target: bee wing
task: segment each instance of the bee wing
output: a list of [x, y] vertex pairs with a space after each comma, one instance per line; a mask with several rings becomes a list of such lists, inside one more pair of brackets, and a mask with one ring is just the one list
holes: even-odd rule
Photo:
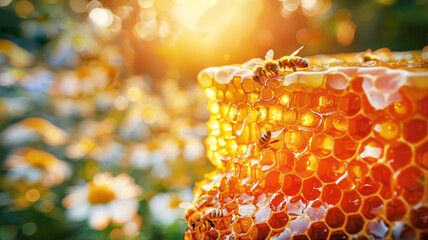
[[258, 65], [263, 66], [263, 62], [265, 61], [260, 58], [254, 58], [250, 60], [249, 60], [243, 64], [242, 63], [242, 67], [249, 68], [253, 68], [257, 66]]
[[291, 54], [290, 57], [296, 56], [301, 50], [301, 48], [302, 50], [304, 46], [301, 46], [301, 47]]
[[188, 202], [183, 202], [179, 204], [179, 207], [183, 209], [192, 208], [194, 208], [192, 204]]
[[196, 208], [199, 208], [206, 204], [208, 201], [208, 199], [204, 199], [206, 198], [200, 200], [195, 204]]
[[273, 138], [277, 138], [283, 131], [281, 128], [280, 130], [274, 131], [271, 132], [271, 137]]
[[260, 65], [263, 66], [264, 62], [264, 60], [260, 58], [253, 58], [251, 61], [252, 63], [256, 65]]
[[268, 50], [265, 56], [265, 59], [268, 60], [273, 60], [274, 53], [272, 49]]

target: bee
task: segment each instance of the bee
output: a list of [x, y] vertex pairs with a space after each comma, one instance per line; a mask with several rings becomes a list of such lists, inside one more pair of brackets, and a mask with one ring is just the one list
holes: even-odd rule
[[302, 46], [289, 56], [285, 56], [281, 58], [280, 59], [278, 63], [281, 70], [285, 71], [286, 67], [292, 68], [294, 72], [297, 71], [297, 67], [300, 68], [305, 68], [309, 67], [309, 66], [308, 62], [304, 59], [298, 56], [296, 56], [304, 46]]
[[373, 60], [377, 62], [381, 61], [380, 60], [380, 57], [371, 53], [371, 50], [368, 50], [368, 51], [360, 56], [360, 62], [361, 62], [365, 63]]
[[258, 64], [253, 70], [253, 75], [252, 79], [262, 85], [263, 85], [263, 80], [270, 77], [279, 75], [280, 71], [280, 69], [279, 65], [277, 61], [273, 60], [273, 51], [272, 49], [267, 52], [265, 59], [266, 60], [258, 59], [260, 61], [254, 63]]
[[265, 131], [264, 134], [263, 132], [259, 138], [258, 143], [259, 148], [262, 149], [268, 148], [270, 145], [271, 144], [275, 143], [279, 141], [278, 139], [276, 140], [271, 141], [271, 131]]
[[184, 202], [179, 205], [182, 209], [183, 208], [187, 209], [185, 213], [184, 217], [187, 221], [188, 225], [188, 229], [192, 231], [196, 231], [197, 235], [201, 234], [205, 231], [216, 226], [214, 223], [218, 220], [223, 217], [223, 213], [219, 208], [211, 207], [212, 197], [208, 195], [202, 195], [197, 201], [194, 205], [187, 202]]

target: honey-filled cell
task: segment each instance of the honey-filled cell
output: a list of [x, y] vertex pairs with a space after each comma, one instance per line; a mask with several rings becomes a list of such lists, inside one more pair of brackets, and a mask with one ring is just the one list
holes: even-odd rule
[[360, 194], [364, 196], [368, 196], [374, 194], [379, 190], [380, 186], [378, 182], [371, 177], [369, 176], [365, 176], [357, 185], [357, 189]]
[[397, 121], [387, 116], [385, 116], [379, 118], [375, 120], [374, 125], [373, 127], [375, 136], [379, 139], [387, 142], [391, 142], [399, 138], [401, 134], [401, 130], [400, 123]]
[[339, 208], [335, 207], [334, 208], [330, 208], [327, 212], [325, 220], [328, 225], [332, 228], [340, 228], [345, 222], [345, 215]]
[[361, 101], [360, 96], [354, 93], [350, 93], [343, 96], [339, 99], [339, 109], [344, 112], [347, 116], [353, 116], [357, 114], [360, 111], [361, 107]]
[[373, 124], [371, 120], [363, 115], [359, 115], [351, 119], [349, 119], [348, 129], [350, 136], [357, 140], [361, 140], [365, 138], [369, 135], [372, 130], [372, 128]]
[[334, 183], [332, 184], [324, 185], [323, 189], [322, 190], [322, 194], [321, 198], [323, 202], [327, 205], [336, 205], [340, 200], [342, 196], [342, 192], [338, 185]]
[[333, 157], [330, 157], [319, 160], [317, 171], [317, 175], [321, 181], [325, 183], [329, 183], [337, 181], [343, 175], [346, 173], [346, 167], [344, 163], [338, 160]]
[[403, 136], [406, 141], [413, 143], [415, 143], [423, 139], [427, 134], [427, 124], [426, 120], [422, 119], [412, 119], [404, 124], [403, 132]]
[[428, 208], [424, 206], [420, 207], [419, 207], [412, 210], [410, 214], [410, 220], [413, 226], [420, 229], [428, 229], [428, 220], [427, 222], [428, 214]]
[[370, 197], [364, 200], [364, 203], [361, 211], [362, 211], [363, 216], [368, 219], [372, 219], [382, 214], [384, 208], [384, 204], [382, 200], [382, 199], [377, 196], [372, 196], [374, 197]]
[[244, 78], [241, 83], [242, 89], [247, 93], [251, 93], [255, 91], [254, 82], [252, 79], [248, 78]]
[[357, 212], [359, 209], [362, 203], [362, 201], [361, 197], [355, 190], [351, 190], [351, 191], [344, 192], [343, 195], [341, 202], [341, 207], [344, 212], [348, 213]]
[[388, 106], [388, 112], [394, 117], [400, 120], [404, 120], [408, 118], [414, 114], [414, 109], [413, 102], [403, 93], [399, 93], [391, 97], [395, 97], [389, 101], [393, 103]]
[[292, 100], [292, 98], [290, 94], [288, 93], [284, 93], [283, 95], [279, 96], [277, 96], [279, 101], [279, 105], [280, 104], [285, 107], [287, 108], [289, 107]]
[[285, 194], [289, 196], [293, 196], [297, 195], [300, 191], [302, 183], [302, 179], [299, 177], [295, 175], [291, 174], [284, 176], [283, 186], [282, 189]]
[[349, 238], [347, 234], [343, 231], [341, 230], [336, 231], [332, 232], [330, 236], [330, 240], [348, 240]]
[[407, 211], [407, 207], [405, 203], [398, 199], [393, 199], [387, 203], [385, 211], [386, 211], [386, 216], [389, 221], [398, 221], [402, 219], [406, 213]]
[[302, 190], [302, 194], [305, 199], [309, 201], [312, 201], [318, 199], [321, 193], [322, 184], [321, 183], [319, 179], [315, 177], [311, 177], [313, 178], [306, 179], [303, 181]]
[[423, 168], [427, 170], [428, 170], [428, 140], [420, 145], [415, 149], [415, 160], [418, 165]]
[[352, 160], [347, 166], [348, 173], [351, 178], [355, 181], [359, 182], [360, 181], [366, 176], [369, 171], [368, 165], [365, 163], [361, 161], [356, 160]]
[[334, 150], [333, 152], [335, 157], [342, 160], [346, 160], [352, 158], [355, 154], [358, 148], [359, 143], [347, 136], [345, 136], [345, 137], [337, 139], [336, 140], [334, 146]]
[[386, 158], [392, 168], [396, 171], [402, 168], [411, 163], [412, 158], [413, 156], [413, 152], [411, 148], [407, 143], [401, 142], [397, 142], [393, 144], [387, 149], [386, 156]]
[[329, 233], [329, 229], [324, 222], [320, 221], [318, 222], [316, 222], [312, 223], [308, 231], [308, 234], [311, 240], [316, 240], [327, 239]]
[[347, 119], [343, 116], [336, 114], [325, 117], [324, 124], [324, 132], [329, 135], [336, 138], [336, 137], [340, 137], [346, 134], [348, 130], [348, 123]]
[[418, 106], [418, 107], [420, 114], [426, 118], [428, 118], [428, 96], [425, 97], [419, 101]]
[[370, 79], [366, 77], [357, 76], [353, 78], [352, 79], [350, 85], [352, 89], [352, 90], [358, 93], [363, 93], [363, 85], [365, 88], [369, 88], [372, 86], [371, 79]]
[[277, 152], [277, 154], [278, 166], [280, 171], [284, 174], [286, 174], [293, 170], [294, 167], [295, 157], [293, 153], [287, 149], [282, 149]]
[[292, 94], [292, 102], [291, 100], [292, 105], [298, 108], [301, 108], [307, 105], [308, 101], [308, 93], [304, 91], [294, 91]]
[[310, 154], [308, 154], [301, 156], [297, 161], [297, 163], [296, 170], [299, 176], [303, 178], [307, 178], [313, 175], [316, 171], [318, 165], [319, 159]]
[[272, 90], [267, 88], [263, 87], [260, 94], [260, 99], [266, 101], [271, 100], [274, 96], [274, 94]]
[[336, 96], [327, 92], [321, 91], [322, 92], [317, 92], [311, 93], [310, 98], [309, 107], [316, 112], [321, 114], [334, 112], [337, 110], [338, 106], [338, 101]]
[[356, 234], [362, 230], [364, 225], [364, 221], [363, 217], [359, 214], [354, 214], [347, 217], [347, 222], [345, 226], [345, 229], [347, 233], [352, 234]]
[[424, 173], [417, 167], [412, 166], [405, 169], [398, 174], [397, 178], [397, 182], [398, 186], [404, 190], [403, 196], [406, 201], [410, 204], [414, 205], [421, 200], [424, 194], [424, 188], [426, 184], [425, 177]]
[[310, 149], [313, 154], [318, 157], [326, 157], [330, 155], [333, 149], [334, 142], [334, 138], [324, 133], [320, 133], [311, 137], [310, 144]]
[[281, 107], [278, 107], [274, 106], [270, 108], [269, 109], [268, 117], [269, 121], [270, 121], [274, 123], [280, 123], [283, 117], [283, 111]]
[[281, 174], [281, 173], [277, 171], [270, 171], [266, 174], [265, 183], [265, 188], [266, 192], [274, 193], [278, 191], [281, 187], [281, 182], [280, 184], [281, 178], [280, 180]]
[[298, 110], [296, 108], [292, 108], [288, 110], [285, 110], [284, 115], [284, 123], [286, 126], [290, 126], [296, 124], [298, 120]]
[[299, 116], [299, 125], [303, 128], [314, 129], [318, 127], [321, 123], [321, 117], [317, 114], [309, 110], [305, 109], [303, 110], [301, 110]]
[[244, 122], [242, 121], [246, 120], [248, 113], [249, 108], [250, 110], [250, 105], [246, 104], [239, 104], [238, 106], [237, 115], [237, 119], [236, 117], [237, 122]]
[[275, 229], [279, 229], [285, 227], [288, 222], [289, 218], [288, 215], [284, 212], [276, 212], [278, 213], [273, 213], [271, 217], [269, 218], [268, 223], [271, 228]]
[[285, 140], [285, 146], [291, 151], [297, 153], [301, 152], [306, 149], [308, 145], [307, 143], [307, 139], [304, 134], [298, 131], [296, 131], [290, 130], [285, 133], [284, 142]]

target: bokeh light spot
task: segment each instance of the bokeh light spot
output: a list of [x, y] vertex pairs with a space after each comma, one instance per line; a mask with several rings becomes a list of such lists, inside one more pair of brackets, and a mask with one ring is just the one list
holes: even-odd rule
[[120, 111], [125, 110], [128, 106], [128, 99], [126, 97], [122, 96], [117, 96], [115, 99], [113, 104], [116, 109]]
[[41, 211], [46, 213], [51, 212], [54, 208], [54, 203], [53, 205], [52, 201], [49, 200], [45, 200], [41, 202], [39, 207]]
[[38, 190], [34, 189], [30, 189], [26, 194], [26, 198], [29, 202], [33, 202], [37, 201], [40, 197], [40, 192]]
[[107, 9], [103, 8], [94, 8], [89, 14], [89, 18], [98, 26], [105, 27], [109, 26], [113, 21], [113, 15], [111, 11]]
[[146, 110], [145, 110], [143, 114], [143, 120], [148, 124], [152, 124], [157, 120], [157, 116], [156, 112], [150, 109]]
[[138, 5], [143, 8], [149, 8], [153, 7], [153, 6], [155, 2], [155, 0], [138, 0]]
[[140, 89], [139, 89], [136, 87], [130, 87], [127, 91], [127, 95], [130, 100], [134, 102], [138, 101], [141, 97], [141, 93]]
[[30, 236], [36, 233], [37, 231], [37, 225], [35, 223], [31, 222], [29, 222], [25, 223], [22, 227], [22, 231], [26, 236]]
[[35, 10], [34, 6], [31, 2], [23, 0], [18, 2], [17, 2], [15, 6], [15, 10], [17, 15], [22, 18], [26, 18]]
[[88, 1], [86, 0], [70, 0], [70, 3], [69, 3], [72, 10], [77, 13], [81, 13], [85, 12]]
[[81, 52], [85, 50], [86, 48], [86, 40], [82, 37], [77, 37], [73, 39], [72, 45], [74, 49], [78, 52]]
[[343, 21], [338, 24], [337, 33], [337, 35], [336, 36], [338, 41], [341, 45], [346, 46], [350, 45], [353, 41], [354, 40], [355, 28], [355, 24], [351, 21]]

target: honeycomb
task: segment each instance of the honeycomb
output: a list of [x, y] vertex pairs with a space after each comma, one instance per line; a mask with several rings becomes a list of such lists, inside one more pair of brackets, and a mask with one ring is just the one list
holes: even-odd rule
[[[209, 100], [208, 109], [210, 116], [207, 125], [209, 135], [205, 141], [208, 159], [217, 168], [195, 185], [192, 212], [205, 213], [196, 227], [189, 225], [185, 232], [185, 239], [417, 239], [428, 239], [428, 136], [427, 131], [428, 109], [428, 64], [426, 51], [391, 52], [385, 48], [374, 52], [369, 52], [316, 56], [305, 58], [309, 64], [309, 68], [293, 70], [288, 68], [275, 75], [266, 77], [259, 83], [252, 78], [257, 59], [238, 65], [208, 68], [198, 74], [198, 81]], [[261, 147], [260, 137], [270, 130], [272, 143]], [[216, 218], [206, 212], [206, 208], [216, 208], [222, 211], [222, 218]], [[191, 217], [188, 208], [185, 217], [188, 221]], [[208, 202], [198, 204], [201, 198]]]

